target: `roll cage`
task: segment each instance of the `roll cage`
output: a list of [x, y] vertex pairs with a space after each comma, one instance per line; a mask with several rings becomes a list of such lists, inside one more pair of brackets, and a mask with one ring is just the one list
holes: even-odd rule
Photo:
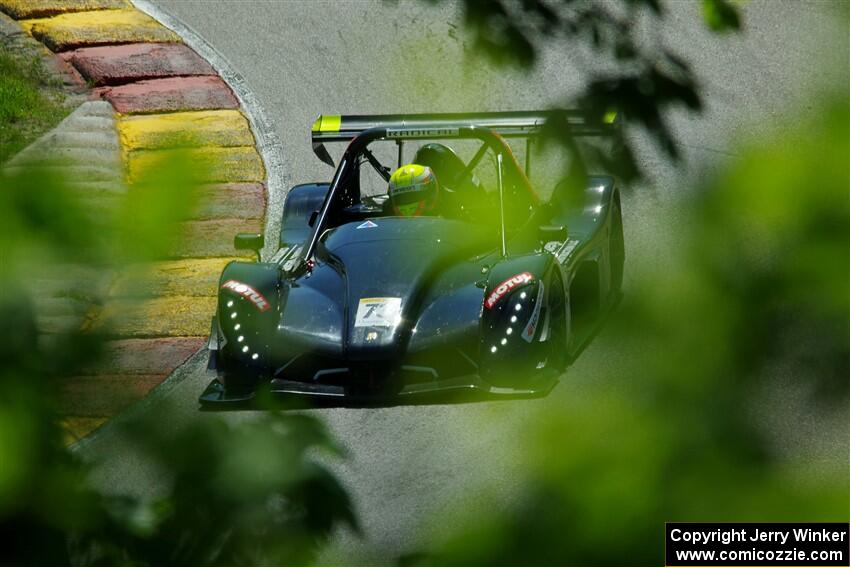
[[528, 150], [532, 138], [543, 133], [544, 126], [556, 121], [566, 128], [571, 136], [606, 136], [614, 134], [620, 129], [616, 113], [594, 118], [583, 111], [559, 110], [560, 111], [463, 114], [355, 116], [321, 115], [312, 126], [313, 150], [319, 159], [333, 166], [334, 162], [324, 146], [326, 142], [350, 142], [342, 156], [319, 212], [312, 225], [312, 232], [300, 255], [302, 266], [309, 266], [320, 238], [334, 212], [361, 202], [359, 183], [350, 182], [359, 171], [361, 160], [365, 160], [385, 179], [389, 179], [389, 169], [381, 164], [368, 148], [371, 143], [380, 140], [394, 140], [398, 147], [398, 166], [403, 165], [405, 140], [477, 139], [483, 142], [460, 176], [464, 176], [474, 170], [489, 148], [498, 156], [502, 249], [504, 253], [504, 199], [502, 193], [502, 179], [507, 179], [525, 195], [533, 212], [541, 203], [529, 179], [530, 152], [526, 151], [525, 168], [521, 167], [505, 138], [525, 138]]

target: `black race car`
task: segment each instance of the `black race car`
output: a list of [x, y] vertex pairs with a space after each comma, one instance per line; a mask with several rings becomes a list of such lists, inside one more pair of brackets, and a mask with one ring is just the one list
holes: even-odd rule
[[[573, 140], [613, 140], [619, 124], [615, 115], [593, 120], [579, 111], [462, 114], [358, 116], [321, 115], [312, 128], [313, 150], [322, 161], [335, 165], [325, 143], [348, 142], [331, 182], [295, 185], [285, 197], [278, 252], [266, 261], [229, 263], [223, 271], [209, 345], [211, 367], [218, 375], [199, 399], [204, 404], [249, 401], [264, 383], [274, 392], [365, 399], [406, 396], [445, 390], [477, 390], [493, 394], [535, 395], [548, 392], [571, 360], [582, 350], [603, 317], [619, 297], [623, 274], [624, 246], [619, 192], [611, 175], [590, 175], [584, 188], [564, 177], [543, 201], [529, 179], [531, 160], [544, 128], [565, 127]], [[387, 194], [387, 157], [400, 166], [407, 162], [430, 166], [441, 186], [438, 216], [393, 217]], [[262, 234], [240, 234], [235, 239], [236, 248], [258, 251], [264, 246]], [[525, 167], [521, 166], [506, 139], [523, 141]], [[404, 154], [414, 146], [416, 151], [407, 161]]]

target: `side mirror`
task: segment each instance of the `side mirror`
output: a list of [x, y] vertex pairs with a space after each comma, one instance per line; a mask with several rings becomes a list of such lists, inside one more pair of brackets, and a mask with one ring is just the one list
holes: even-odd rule
[[264, 244], [264, 238], [262, 234], [252, 233], [240, 233], [235, 236], [234, 241], [234, 247], [238, 250], [252, 250], [256, 252], [258, 262], [260, 258], [260, 251]]
[[543, 225], [538, 228], [538, 237], [541, 242], [548, 242], [557, 241], [561, 242], [566, 240], [568, 234], [567, 227], [562, 225]]
[[308, 222], [308, 226], [310, 227], [314, 227], [319, 214], [319, 211], [313, 211], [310, 215]]

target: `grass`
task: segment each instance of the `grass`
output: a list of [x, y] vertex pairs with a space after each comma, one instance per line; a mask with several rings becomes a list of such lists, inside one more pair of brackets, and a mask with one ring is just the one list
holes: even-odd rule
[[45, 69], [40, 58], [32, 54], [23, 55], [0, 43], [0, 164], [5, 162], [41, 135], [55, 126], [68, 114], [69, 110], [62, 105], [64, 98], [59, 81]]

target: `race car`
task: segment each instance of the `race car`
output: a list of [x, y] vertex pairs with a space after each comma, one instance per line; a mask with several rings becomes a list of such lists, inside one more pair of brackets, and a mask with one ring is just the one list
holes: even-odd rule
[[[619, 191], [611, 175], [587, 175], [578, 186], [573, 175], [565, 176], [549, 187], [538, 187], [530, 180], [532, 156], [545, 133], [563, 127], [571, 140], [614, 140], [620, 123], [616, 113], [597, 118], [575, 110], [459, 114], [342, 116], [321, 114], [312, 127], [313, 150], [320, 160], [336, 168], [331, 181], [296, 185], [285, 196], [277, 252], [260, 262], [264, 239], [260, 234], [237, 234], [235, 248], [257, 251], [257, 261], [233, 261], [223, 269], [209, 343], [209, 367], [217, 376], [199, 398], [206, 405], [246, 402], [262, 387], [278, 394], [304, 394], [353, 400], [396, 399], [445, 391], [477, 391], [485, 394], [529, 396], [546, 394], [598, 329], [600, 322], [620, 297], [624, 263], [624, 242]], [[412, 191], [429, 190], [429, 206], [409, 207]], [[325, 144], [348, 143], [336, 164]], [[523, 167], [507, 140], [517, 140], [525, 162]], [[385, 164], [395, 162], [398, 176]]]

